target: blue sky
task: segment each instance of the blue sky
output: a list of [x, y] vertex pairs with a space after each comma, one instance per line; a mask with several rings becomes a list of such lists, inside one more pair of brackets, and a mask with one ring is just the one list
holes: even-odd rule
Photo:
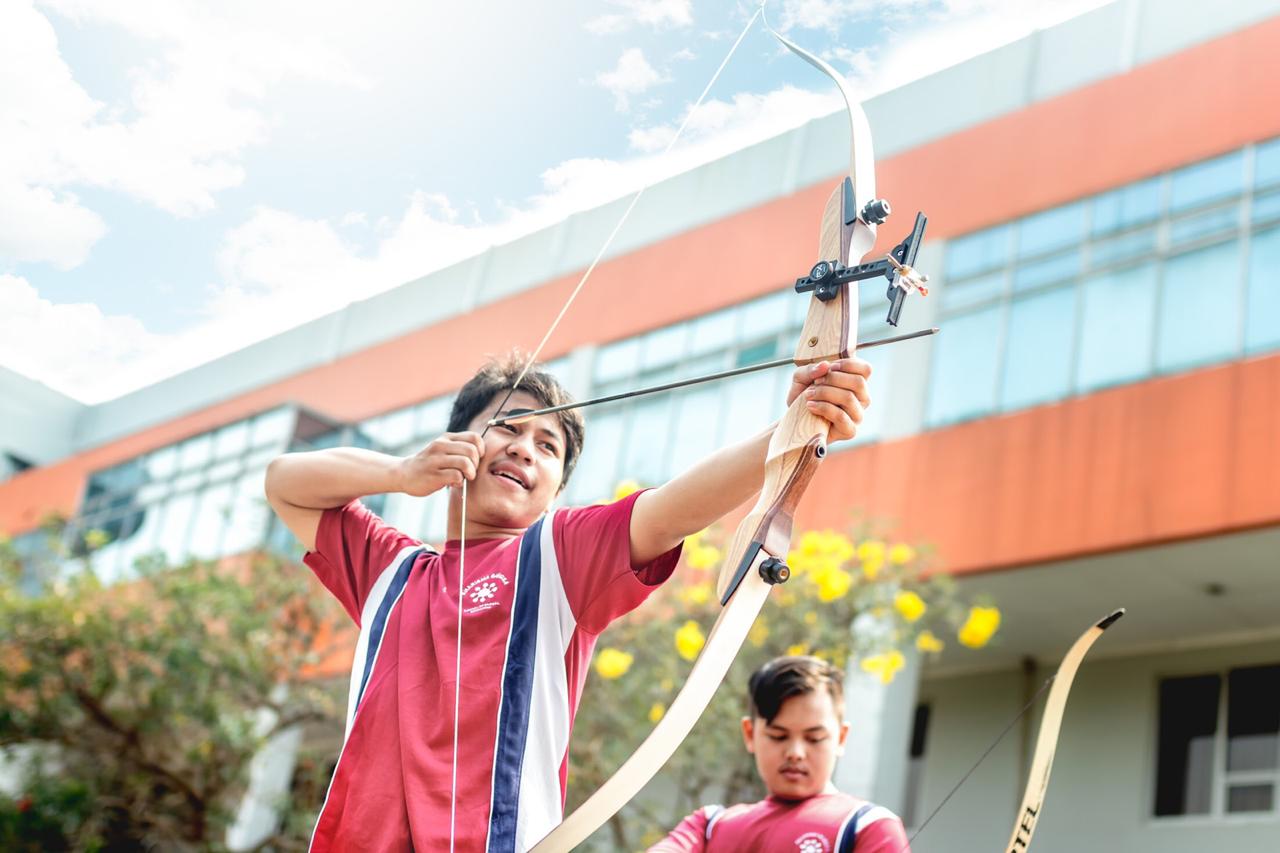
[[[783, 53], [757, 23], [669, 157], [659, 153], [754, 12], [756, 3], [669, 0], [425, 3], [406, 0], [221, 0], [0, 0], [0, 363], [88, 403], [111, 398], [475, 253], [838, 108], [834, 88], [808, 66]], [[773, 25], [829, 61], [869, 96], [1101, 4], [1098, 0], [776, 0], [768, 6]]]

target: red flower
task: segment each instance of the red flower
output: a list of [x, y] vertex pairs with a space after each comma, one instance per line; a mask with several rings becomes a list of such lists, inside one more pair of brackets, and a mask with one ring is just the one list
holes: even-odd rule
[[16, 806], [19, 813], [26, 813], [30, 811], [33, 805], [33, 800], [29, 795], [25, 795], [17, 801]]

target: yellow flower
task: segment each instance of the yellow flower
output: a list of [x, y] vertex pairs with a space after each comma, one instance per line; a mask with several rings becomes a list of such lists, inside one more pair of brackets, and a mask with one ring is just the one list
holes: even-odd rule
[[915, 549], [910, 545], [903, 543], [899, 543], [890, 547], [888, 554], [889, 560], [893, 565], [902, 565], [910, 562], [915, 558], [916, 554]]
[[662, 691], [666, 692], [670, 692], [674, 687], [674, 683], [672, 679], [666, 678], [661, 681], [659, 686]]
[[899, 614], [909, 623], [914, 623], [926, 612], [927, 606], [918, 594], [913, 591], [903, 591], [896, 595], [894, 604]]
[[847, 594], [852, 585], [853, 580], [852, 575], [841, 569], [835, 569], [824, 573], [818, 581], [818, 598], [824, 602], [830, 602], [843, 597]]
[[808, 654], [809, 648], [806, 644], [795, 644], [790, 646], [785, 650], [785, 654], [789, 656], [799, 656]]
[[884, 543], [878, 540], [866, 540], [858, 545], [856, 552], [857, 558], [861, 561], [866, 561], [871, 559], [882, 560], [885, 556], [885, 547]]
[[982, 607], [976, 606], [971, 608], [968, 617], [958, 633], [958, 639], [965, 646], [976, 649], [985, 646], [998, 629], [1002, 615], [996, 607]]
[[709, 582], [702, 582], [681, 587], [677, 594], [679, 599], [684, 603], [698, 605], [703, 604], [710, 600], [712, 593], [712, 584]]
[[638, 491], [643, 487], [637, 482], [633, 480], [623, 480], [617, 485], [613, 496], [615, 501], [620, 500]]
[[689, 620], [675, 633], [675, 646], [681, 657], [691, 661], [695, 659], [705, 643], [705, 637], [700, 627], [696, 621]]
[[96, 550], [106, 545], [110, 540], [110, 535], [105, 531], [95, 528], [87, 531], [84, 536], [84, 542], [89, 550]]
[[648, 718], [650, 722], [656, 724], [661, 720], [665, 713], [665, 706], [661, 703], [654, 702], [652, 705], [648, 713]]
[[917, 637], [915, 643], [917, 650], [926, 653], [937, 653], [942, 651], [944, 647], [943, 641], [938, 638], [930, 631], [927, 630], [920, 633]]
[[634, 660], [633, 655], [615, 648], [605, 648], [596, 656], [595, 669], [600, 676], [606, 679], [617, 679], [627, 672]]
[[758, 648], [763, 646], [769, 635], [770, 631], [767, 624], [763, 618], [758, 618], [749, 631], [748, 638], [752, 645]]
[[863, 671], [871, 674], [878, 675], [883, 684], [891, 683], [896, 674], [905, 665], [905, 659], [901, 652], [893, 650], [888, 652], [867, 657], [862, 660], [860, 666]]
[[807, 611], [802, 617], [805, 624], [810, 625], [816, 625], [818, 621], [818, 614], [813, 611]]
[[700, 545], [695, 547], [687, 548], [686, 562], [692, 569], [703, 570], [712, 568], [720, 562], [722, 557], [720, 549], [709, 545]]

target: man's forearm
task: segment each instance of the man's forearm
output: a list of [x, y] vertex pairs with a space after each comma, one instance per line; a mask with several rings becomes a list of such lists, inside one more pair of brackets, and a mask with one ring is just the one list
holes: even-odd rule
[[341, 506], [357, 498], [374, 494], [400, 491], [402, 458], [359, 448], [334, 448], [325, 450], [286, 454], [273, 460], [268, 467], [266, 478], [266, 491], [272, 502], [281, 501], [296, 507], [321, 510]]
[[774, 428], [770, 427], [746, 440], [718, 450], [655, 491], [655, 521], [670, 534], [678, 538], [706, 527], [749, 499], [759, 491], [764, 475], [766, 453]]

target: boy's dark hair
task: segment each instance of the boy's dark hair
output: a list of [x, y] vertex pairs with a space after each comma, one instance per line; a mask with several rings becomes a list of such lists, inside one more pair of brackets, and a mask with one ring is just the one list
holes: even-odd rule
[[[503, 358], [489, 361], [460, 389], [453, 403], [447, 430], [452, 433], [467, 430], [474, 418], [497, 398], [501, 399], [518, 379], [524, 366], [524, 360], [514, 352]], [[529, 394], [544, 408], [573, 402], [572, 398], [557, 379], [534, 364], [524, 376], [516, 390]], [[584, 439], [584, 423], [580, 412], [576, 410], [555, 413], [563, 431], [565, 440], [561, 489], [565, 486], [580, 456]]]
[[749, 711], [753, 718], [759, 717], [770, 723], [778, 714], [784, 701], [794, 696], [807, 694], [824, 687], [831, 696], [837, 717], [844, 718], [843, 674], [841, 670], [813, 656], [786, 656], [769, 661], [752, 674], [749, 681]]

